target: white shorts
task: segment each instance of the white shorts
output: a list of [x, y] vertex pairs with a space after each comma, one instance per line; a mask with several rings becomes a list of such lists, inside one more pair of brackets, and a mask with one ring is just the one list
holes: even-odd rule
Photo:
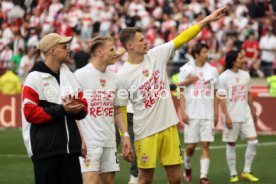
[[213, 142], [214, 140], [214, 133], [215, 135], [214, 128], [214, 122], [213, 120], [195, 119], [190, 119], [189, 122], [189, 124], [185, 124], [184, 129], [184, 142], [187, 143], [209, 142]]
[[251, 118], [246, 122], [242, 122], [236, 123], [238, 122], [233, 123], [232, 128], [233, 129], [229, 129], [224, 125], [222, 140], [224, 142], [236, 142], [238, 138], [239, 134], [242, 140], [243, 139], [251, 137], [255, 137], [257, 136], [255, 126], [253, 121]]
[[119, 165], [119, 161], [117, 157], [117, 149], [113, 147], [106, 147], [92, 146], [88, 147], [87, 145], [87, 155], [85, 159], [81, 157], [79, 158], [81, 167], [81, 171], [82, 173], [87, 172], [97, 171], [101, 173], [120, 171]]

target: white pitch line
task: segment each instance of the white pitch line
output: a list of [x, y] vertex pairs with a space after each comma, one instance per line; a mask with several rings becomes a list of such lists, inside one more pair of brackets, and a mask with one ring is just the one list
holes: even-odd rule
[[11, 158], [26, 158], [29, 157], [25, 154], [0, 154], [0, 157]]
[[[28, 156], [24, 154], [0, 154], [0, 157], [9, 158], [27, 158]], [[262, 143], [258, 143], [257, 147], [268, 146], [275, 146], [276, 144], [276, 142], [264, 142]], [[222, 149], [226, 149], [226, 146], [224, 145], [219, 145], [215, 146], [210, 146], [210, 149], [213, 150]], [[247, 144], [238, 144], [237, 143], [236, 148], [243, 148], [247, 146]], [[200, 150], [199, 146], [198, 148], [197, 146], [196, 150]], [[121, 152], [120, 154], [119, 152], [118, 156], [122, 156]], [[183, 151], [184, 151], [184, 148], [180, 149]]]
[[[272, 146], [276, 145], [276, 142], [264, 142], [262, 143], [258, 143], [257, 147], [262, 146]], [[216, 146], [210, 146], [211, 151], [212, 150], [221, 149], [226, 149], [226, 145], [218, 145]], [[247, 144], [236, 144], [236, 148], [242, 148], [247, 147]], [[197, 146], [196, 150], [200, 150], [199, 146], [198, 148]], [[181, 149], [184, 150], [184, 148]]]

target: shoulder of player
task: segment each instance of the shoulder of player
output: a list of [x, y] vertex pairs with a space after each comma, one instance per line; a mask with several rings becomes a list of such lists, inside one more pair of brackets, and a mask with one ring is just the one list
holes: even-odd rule
[[246, 76], [246, 77], [249, 76], [250, 78], [249, 72], [245, 71], [240, 69], [239, 72], [240, 74]]
[[121, 68], [120, 68], [116, 74], [118, 76], [122, 76], [129, 75], [127, 74], [131, 71], [129, 70], [132, 66], [132, 65], [126, 62], [125, 62]]
[[117, 79], [118, 78], [118, 74], [115, 73], [109, 69], [107, 69], [105, 73], [105, 76], [106, 74], [108, 78], [113, 79]]
[[226, 78], [229, 74], [229, 70], [226, 70], [220, 74], [219, 77], [221, 79], [222, 79]]
[[182, 72], [186, 72], [191, 70], [192, 68], [192, 67], [189, 63], [188, 61], [187, 63], [186, 63], [182, 66], [180, 67], [179, 71]]
[[173, 41], [169, 41], [169, 42], [164, 43], [160, 45], [154, 47], [148, 50], [148, 53], [145, 55], [149, 57], [152, 55], [158, 55], [159, 53], [167, 48], [169, 49], [170, 48], [174, 48], [174, 46]]
[[42, 72], [37, 71], [33, 71], [28, 74], [24, 83], [24, 85], [36, 84], [41, 83], [41, 76]]
[[89, 66], [87, 63], [87, 65], [81, 68], [76, 70], [74, 73], [75, 75], [79, 75], [83, 74], [83, 72], [89, 71]]
[[211, 70], [213, 73], [217, 73], [217, 69], [215, 67], [210, 64], [206, 62], [206, 64], [207, 68]]

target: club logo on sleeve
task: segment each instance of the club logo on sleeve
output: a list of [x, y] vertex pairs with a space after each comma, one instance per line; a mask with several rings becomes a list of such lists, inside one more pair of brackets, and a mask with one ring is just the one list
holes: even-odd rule
[[100, 79], [100, 83], [102, 87], [105, 87], [106, 85], [106, 80], [104, 79]]
[[142, 71], [143, 75], [148, 78], [149, 77], [149, 73], [148, 69], [146, 69]]

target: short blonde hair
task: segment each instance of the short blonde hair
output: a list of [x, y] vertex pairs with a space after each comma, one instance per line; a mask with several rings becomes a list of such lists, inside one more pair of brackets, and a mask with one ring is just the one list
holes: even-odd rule
[[94, 55], [96, 50], [100, 47], [101, 47], [108, 41], [114, 42], [113, 41], [113, 40], [111, 36], [98, 36], [94, 38], [93, 38], [91, 42], [90, 49], [91, 56], [92, 55]]

